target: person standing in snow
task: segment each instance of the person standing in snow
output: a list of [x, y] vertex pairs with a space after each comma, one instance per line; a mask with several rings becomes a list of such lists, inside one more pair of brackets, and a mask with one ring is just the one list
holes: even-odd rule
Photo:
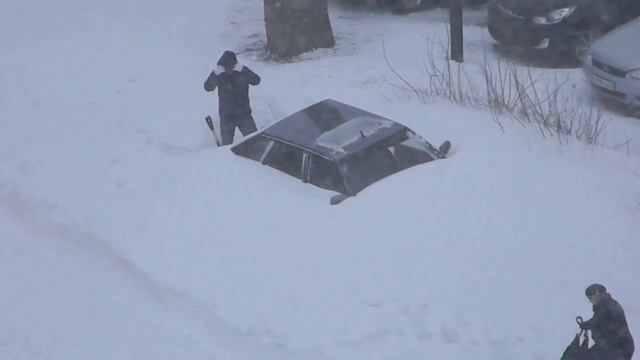
[[227, 145], [232, 144], [236, 127], [240, 129], [241, 133], [245, 136], [249, 135], [257, 130], [250, 105], [249, 94], [249, 85], [258, 85], [262, 79], [247, 67], [239, 64], [235, 53], [227, 50], [223, 54], [219, 60], [216, 69], [214, 69], [204, 83], [204, 88], [208, 93], [218, 89], [221, 142], [221, 145]]
[[595, 344], [589, 351], [589, 358], [595, 360], [630, 360], [634, 352], [634, 342], [628, 327], [625, 315], [623, 309], [619, 303], [609, 294], [604, 286], [600, 284], [592, 284], [585, 291], [586, 296], [593, 305], [593, 310], [594, 314], [593, 318], [580, 324], [581, 329], [586, 330], [591, 330], [591, 334]]

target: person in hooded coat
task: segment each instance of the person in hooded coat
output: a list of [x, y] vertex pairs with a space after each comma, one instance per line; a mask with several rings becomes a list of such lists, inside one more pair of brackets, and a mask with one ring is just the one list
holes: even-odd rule
[[582, 322], [580, 326], [582, 330], [591, 330], [591, 335], [595, 343], [595, 345], [589, 349], [588, 355], [590, 360], [630, 360], [634, 352], [634, 342], [628, 327], [624, 311], [620, 304], [608, 293], [606, 288], [600, 284], [592, 284], [585, 291], [586, 296], [593, 305], [594, 316], [590, 320]]
[[250, 105], [249, 94], [249, 85], [257, 85], [262, 81], [260, 77], [246, 66], [239, 64], [235, 53], [227, 49], [219, 59], [216, 69], [214, 69], [204, 83], [204, 88], [208, 93], [218, 89], [220, 125], [221, 145], [227, 145], [232, 144], [236, 126], [245, 137], [257, 130]]

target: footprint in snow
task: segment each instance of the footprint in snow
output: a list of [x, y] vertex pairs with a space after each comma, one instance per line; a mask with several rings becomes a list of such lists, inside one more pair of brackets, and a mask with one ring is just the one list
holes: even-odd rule
[[446, 342], [451, 344], [459, 342], [461, 338], [461, 336], [457, 329], [452, 328], [445, 325], [442, 325], [440, 331], [442, 337]]

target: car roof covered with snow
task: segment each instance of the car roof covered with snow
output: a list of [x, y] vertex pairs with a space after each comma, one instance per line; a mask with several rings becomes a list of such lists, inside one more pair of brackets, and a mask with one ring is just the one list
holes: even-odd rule
[[405, 126], [383, 117], [366, 111], [331, 99], [327, 99], [310, 106], [279, 121], [262, 132], [265, 136], [282, 141], [307, 150], [330, 160], [336, 160], [357, 152], [373, 144], [407, 130]]

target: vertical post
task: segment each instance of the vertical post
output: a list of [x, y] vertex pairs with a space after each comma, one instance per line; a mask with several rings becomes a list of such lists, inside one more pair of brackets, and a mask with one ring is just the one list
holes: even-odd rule
[[458, 62], [464, 62], [463, 37], [463, 8], [462, 4], [463, 0], [448, 0], [449, 6], [449, 12], [450, 32], [451, 42], [450, 46], [451, 50], [451, 59]]

